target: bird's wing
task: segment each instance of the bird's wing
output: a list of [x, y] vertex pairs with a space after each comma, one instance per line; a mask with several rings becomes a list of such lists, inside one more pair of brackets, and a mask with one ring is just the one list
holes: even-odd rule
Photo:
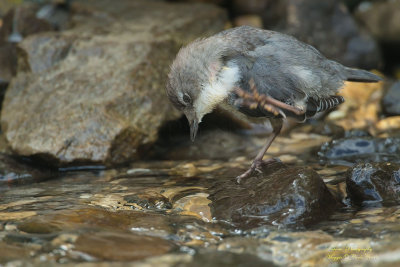
[[[253, 80], [258, 93], [266, 95], [286, 104], [302, 109], [305, 113], [310, 109], [315, 113], [322, 110], [321, 108], [326, 106], [324, 101], [331, 98], [343, 84], [345, 78], [340, 70], [344, 67], [338, 63], [328, 60], [323, 56], [314, 48], [298, 41], [290, 36], [274, 33], [266, 40], [265, 44], [256, 48], [252, 51], [248, 51], [238, 54], [232, 60], [239, 66], [241, 74], [241, 79], [238, 86], [245, 91], [251, 92], [249, 80]], [[270, 114], [259, 109], [253, 110], [248, 110], [241, 106], [241, 111], [251, 116], [270, 116]], [[342, 101], [330, 101], [335, 104]], [[288, 112], [284, 112], [290, 115], [295, 115]]]

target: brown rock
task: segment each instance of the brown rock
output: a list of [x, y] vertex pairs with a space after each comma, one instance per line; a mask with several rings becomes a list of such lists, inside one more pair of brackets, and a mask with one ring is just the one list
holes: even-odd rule
[[383, 94], [384, 84], [383, 82], [375, 83], [355, 83], [347, 82], [344, 87], [340, 90], [339, 94], [345, 98], [345, 102], [338, 107], [339, 108], [328, 115], [328, 120], [332, 121], [344, 128], [346, 130], [361, 128], [367, 128], [374, 133], [375, 131], [374, 125], [378, 122], [378, 115], [380, 112], [380, 104]]
[[257, 15], [243, 15], [241, 16], [235, 17], [234, 24], [236, 26], [241, 26], [245, 25], [259, 28], [263, 28], [263, 23], [261, 17]]
[[135, 234], [127, 232], [95, 232], [97, 233], [84, 234], [78, 237], [75, 243], [75, 250], [86, 253], [97, 258], [105, 260], [124, 261], [130, 261], [143, 259], [149, 257], [162, 255], [170, 251], [176, 247], [170, 242], [160, 238]]
[[169, 66], [180, 46], [196, 37], [213, 33], [223, 29], [226, 20], [224, 11], [209, 5], [168, 4], [163, 2], [133, 1], [124, 0], [110, 6], [108, 1], [88, 1], [75, 3], [72, 7], [75, 13], [71, 14], [72, 28], [62, 33], [50, 32], [32, 36], [23, 41], [20, 46], [21, 51], [20, 62], [17, 76], [10, 85], [5, 97], [1, 120], [5, 135], [12, 149], [18, 154], [26, 156], [39, 155], [46, 160], [55, 159], [61, 163], [79, 162], [118, 163], [140, 157], [142, 152], [157, 139], [158, 131], [163, 123], [177, 117], [178, 113], [172, 107], [165, 96], [164, 85]]
[[220, 220], [229, 222], [242, 229], [249, 229], [269, 225], [299, 228], [310, 225], [319, 221], [327, 218], [333, 210], [337, 208], [338, 204], [327, 188], [323, 181], [315, 171], [309, 168], [290, 167], [280, 162], [275, 162], [262, 167], [262, 173], [248, 178], [244, 179], [240, 185], [236, 184], [234, 180], [221, 180], [216, 182], [216, 185], [209, 189], [209, 198], [212, 202], [210, 205], [213, 218]]

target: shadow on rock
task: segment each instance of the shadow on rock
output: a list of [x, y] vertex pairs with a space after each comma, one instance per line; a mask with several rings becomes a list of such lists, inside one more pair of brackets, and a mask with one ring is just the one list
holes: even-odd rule
[[233, 179], [217, 181], [215, 185], [210, 188], [211, 209], [213, 218], [231, 223], [235, 226], [245, 230], [257, 227], [271, 225], [288, 227], [293, 228], [302, 228], [327, 218], [339, 205], [318, 174], [313, 169], [300, 167], [288, 166], [280, 162], [275, 162], [263, 167], [263, 173], [246, 179], [239, 186]]

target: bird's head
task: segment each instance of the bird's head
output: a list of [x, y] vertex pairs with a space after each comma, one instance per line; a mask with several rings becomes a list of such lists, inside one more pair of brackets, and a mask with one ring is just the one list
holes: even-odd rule
[[204, 115], [211, 112], [219, 103], [225, 100], [239, 78], [239, 69], [235, 63], [224, 60], [224, 44], [218, 39], [211, 39], [210, 38], [196, 41], [181, 49], [172, 64], [167, 83], [166, 88], [167, 95], [174, 106], [185, 114], [190, 124], [190, 137], [193, 142], [198, 131], [198, 125], [201, 121]]

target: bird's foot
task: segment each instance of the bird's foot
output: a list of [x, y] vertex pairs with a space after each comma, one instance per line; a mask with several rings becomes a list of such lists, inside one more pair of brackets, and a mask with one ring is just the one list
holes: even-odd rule
[[279, 159], [275, 158], [270, 158], [272, 159], [264, 160], [254, 160], [252, 164], [248, 170], [242, 174], [236, 177], [236, 181], [239, 185], [240, 184], [242, 180], [251, 176], [257, 171], [258, 173], [262, 173], [262, 167], [264, 167], [272, 163], [274, 163], [280, 161]]

